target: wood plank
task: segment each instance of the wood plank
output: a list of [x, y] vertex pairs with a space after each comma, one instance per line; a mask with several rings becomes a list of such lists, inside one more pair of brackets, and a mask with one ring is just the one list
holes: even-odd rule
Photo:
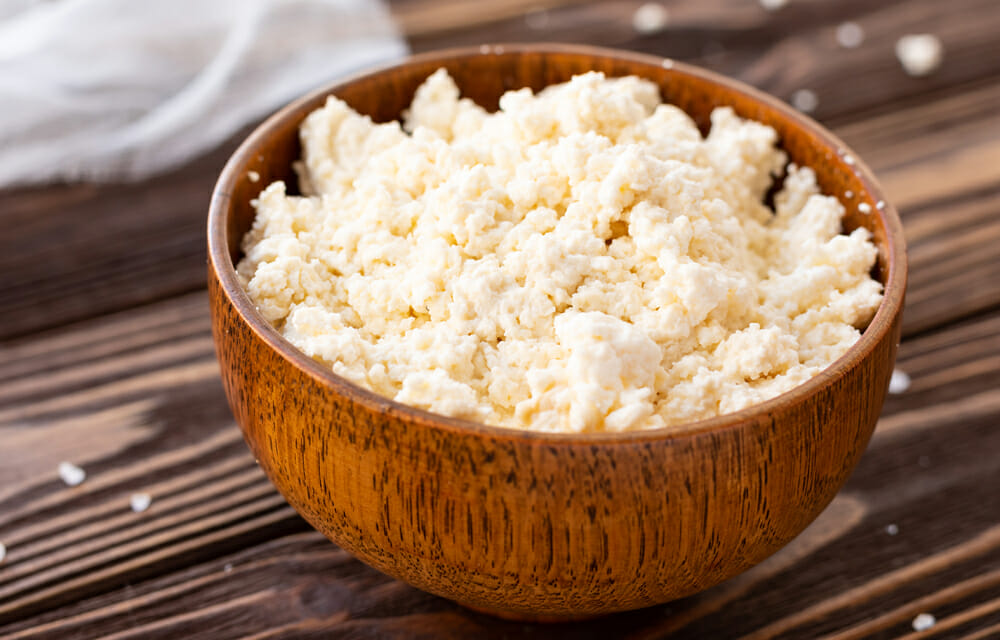
[[[0, 379], [15, 383], [2, 387], [0, 471], [0, 539], [10, 547], [0, 574], [0, 636], [27, 637], [219, 637], [318, 637], [399, 636], [456, 637], [559, 633], [561, 637], [734, 637], [741, 634], [813, 637], [835, 632], [858, 638], [865, 628], [892, 635], [904, 633], [917, 602], [958, 624], [987, 625], [990, 612], [979, 608], [1000, 590], [1000, 500], [991, 481], [1000, 473], [1000, 459], [982, 453], [1000, 448], [1000, 405], [995, 376], [983, 375], [1000, 356], [1000, 310], [927, 334], [903, 343], [898, 366], [913, 376], [910, 391], [890, 398], [872, 444], [844, 491], [806, 533], [769, 561], [724, 585], [679, 602], [583, 624], [540, 628], [497, 622], [402, 585], [362, 565], [311, 531], [285, 506], [252, 461], [230, 416], [214, 373], [205, 300], [200, 292], [5, 345], [0, 352]], [[80, 488], [66, 488], [54, 475], [60, 456], [83, 462], [91, 476]], [[41, 429], [55, 446], [55, 455], [23, 465], [10, 451], [49, 450], [28, 435]], [[153, 505], [142, 515], [128, 511], [128, 493], [142, 490], [153, 494]], [[898, 525], [898, 536], [885, 533], [888, 524]]]
[[[141, 219], [125, 206], [141, 188], [137, 186], [77, 186], [47, 191], [0, 194], [0, 222], [10, 214], [12, 231], [0, 243], [0, 264], [8, 278], [0, 282], [1, 338], [49, 327], [204, 286], [203, 222], [214, 166], [223, 162], [221, 151], [198, 162], [194, 167], [152, 182], [150, 201], [167, 199], [170, 203], [146, 209]], [[911, 275], [904, 329], [907, 334], [928, 329], [1000, 304], [1000, 258], [995, 249], [1000, 229], [1000, 172], [1000, 114], [989, 106], [1000, 102], [1000, 84], [925, 103], [836, 130], [873, 167], [902, 213], [910, 247]], [[62, 226], [70, 231], [59, 244], [45, 249]], [[102, 235], [121, 238], [105, 245], [95, 238]], [[966, 286], [970, 275], [979, 276], [975, 287]], [[940, 304], [942, 291], [949, 293], [949, 304]]]
[[[993, 171], [1000, 148], [996, 109], [1000, 57], [986, 54], [1000, 25], [1000, 6], [991, 0], [966, 0], [952, 4], [921, 0], [883, 3], [831, 2], [792, 3], [777, 13], [767, 13], [757, 3], [717, 0], [705, 3], [688, 0], [671, 4], [671, 28], [663, 34], [639, 37], [631, 25], [631, 14], [640, 3], [544, 1], [531, 6], [552, 7], [544, 27], [517, 14], [527, 5], [520, 0], [503, 0], [482, 11], [464, 9], [438, 32], [426, 24], [412, 42], [417, 49], [484, 41], [548, 39], [620, 46], [690, 60], [745, 79], [784, 98], [806, 83], [821, 96], [817, 117], [836, 126], [885, 181], [905, 216], [918, 209], [926, 219], [945, 219], [957, 199], [976, 209], [989, 232], [955, 239], [964, 254], [940, 267], [951, 269], [946, 279], [927, 269], [928, 296], [921, 299], [913, 288], [906, 330], [921, 331], [1000, 303], [996, 274], [998, 261], [989, 259], [994, 240], [996, 191], [1000, 177]], [[80, 185], [0, 192], [0, 273], [0, 340], [201, 289], [204, 282], [204, 218], [211, 188], [222, 164], [241, 136], [237, 136], [217, 150], [172, 173], [137, 185]], [[946, 65], [931, 78], [913, 79], [903, 74], [890, 49], [896, 33], [930, 29], [945, 37]], [[833, 42], [832, 29], [849, 15], [868, 31], [868, 44], [853, 51], [839, 50]], [[410, 0], [395, 4], [396, 15], [406, 25], [452, 6], [442, 0]], [[962, 271], [979, 275], [984, 287], [954, 287]], [[959, 292], [963, 299], [953, 306], [935, 304], [940, 290]], [[972, 252], [961, 242], [984, 241]], [[921, 264], [915, 254], [915, 279]]]
[[212, 184], [240, 138], [235, 138], [186, 167], [142, 183], [121, 185], [70, 185], [0, 192], [0, 272], [5, 275], [0, 281], [0, 339], [17, 336], [203, 288], [205, 284], [205, 223]]
[[837, 134], [872, 166], [902, 217], [907, 237], [910, 272], [904, 322], [904, 334], [923, 331], [1000, 304], [1000, 168], [1000, 112], [991, 105], [1000, 104], [1000, 83], [968, 90], [960, 94], [903, 109], [836, 129]]
[[[538, 12], [517, 14], [526, 3], [519, 0], [500, 0], [489, 3], [489, 10], [450, 12], [449, 18], [434, 22], [424, 18], [446, 4], [437, 0], [398, 0], [391, 3], [394, 14], [416, 52], [451, 46], [476, 46], [482, 43], [546, 41], [577, 42], [642, 51], [695, 63], [744, 80], [787, 101], [797, 89], [810, 88], [820, 97], [816, 116], [825, 121], [858, 118], [870, 112], [888, 112], [903, 103], [924, 101], [931, 93], [951, 93], [958, 86], [1000, 77], [1000, 59], [994, 55], [995, 35], [1000, 29], [1000, 7], [992, 0], [964, 0], [947, 4], [930, 0], [891, 0], [874, 3], [861, 0], [791, 2], [779, 11], [767, 12], [759, 3], [742, 0], [679, 0], [668, 3], [669, 21], [660, 33], [643, 34], [636, 31], [631, 18], [644, 0], [610, 0], [583, 2], [533, 2]], [[928, 32], [936, 34], [944, 44], [945, 62], [937, 72], [926, 78], [911, 78], [904, 73], [893, 52], [896, 39], [903, 34]], [[858, 23], [867, 35], [861, 47], [848, 50], [837, 45], [834, 29], [847, 19]]]
[[[0, 347], [0, 380], [6, 380], [0, 394], [0, 535], [10, 550], [0, 572], [0, 620], [76, 598], [79, 594], [191, 561], [306, 527], [268, 482], [251, 457], [225, 403], [212, 348], [205, 295], [201, 292], [78, 326], [56, 334]], [[89, 479], [78, 488], [65, 487], [56, 476], [59, 461], [68, 460], [85, 467]], [[131, 492], [150, 492], [154, 502], [144, 514], [132, 513], [128, 505]]]

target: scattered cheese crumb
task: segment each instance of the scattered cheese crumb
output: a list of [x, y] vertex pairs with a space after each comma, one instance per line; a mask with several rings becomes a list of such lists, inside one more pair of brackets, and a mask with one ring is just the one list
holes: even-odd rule
[[151, 495], [149, 493], [141, 492], [139, 493], [133, 493], [130, 497], [130, 505], [133, 512], [140, 513], [148, 509], [151, 503], [152, 499]]
[[770, 11], [774, 11], [778, 10], [782, 8], [788, 4], [788, 0], [759, 0], [761, 5], [765, 10]]
[[233, 569], [233, 565], [230, 563], [226, 563], [223, 568], [225, 573], [230, 573]]
[[921, 613], [915, 617], [912, 622], [912, 627], [914, 630], [919, 632], [931, 629], [936, 623], [936, 619], [931, 613]]
[[480, 54], [485, 55], [489, 54], [491, 50], [491, 46], [485, 44], [480, 46], [479, 50]]
[[0, 563], [1, 563], [5, 560], [7, 552], [7, 550], [6, 546], [2, 543], [0, 543]]
[[836, 28], [835, 35], [837, 42], [841, 47], [851, 49], [859, 47], [864, 41], [865, 34], [863, 29], [857, 22], [849, 21], [841, 24]]
[[845, 190], [844, 194], [845, 198], [846, 198], [850, 199], [854, 197], [854, 192], [851, 190]]
[[247, 176], [251, 183], [255, 183], [259, 182], [260, 178], [260, 174], [256, 171], [251, 170], [247, 172]]
[[911, 379], [909, 375], [898, 369], [894, 369], [891, 376], [889, 387], [889, 394], [901, 394], [908, 390], [911, 384]]
[[674, 60], [670, 58], [664, 58], [661, 63], [661, 66], [665, 69], [672, 69], [675, 64]]
[[542, 30], [548, 27], [550, 22], [550, 15], [548, 10], [543, 8], [532, 10], [525, 14], [525, 24], [531, 29], [538, 30]]
[[649, 2], [640, 6], [635, 12], [632, 19], [633, 28], [640, 34], [652, 34], [662, 31], [667, 25], [669, 17], [668, 10], [661, 4], [657, 2]]
[[792, 105], [798, 110], [804, 113], [812, 113], [818, 107], [818, 97], [816, 93], [809, 89], [800, 89], [795, 92], [792, 97]]
[[858, 204], [858, 211], [865, 215], [869, 215], [872, 210], [871, 206], [865, 202], [863, 202]]
[[928, 75], [937, 69], [941, 64], [943, 53], [943, 48], [940, 40], [932, 34], [912, 34], [901, 37], [897, 42], [895, 48], [896, 55], [907, 74], [915, 77]]
[[64, 461], [59, 464], [58, 469], [58, 473], [63, 482], [69, 486], [76, 486], [81, 484], [86, 478], [86, 472], [81, 468], [69, 462]]
[[845, 153], [843, 155], [843, 159], [845, 163], [851, 166], [855, 165], [855, 160], [853, 156], [849, 154]]
[[886, 526], [886, 533], [891, 536], [896, 536], [899, 532], [899, 526], [893, 523]]

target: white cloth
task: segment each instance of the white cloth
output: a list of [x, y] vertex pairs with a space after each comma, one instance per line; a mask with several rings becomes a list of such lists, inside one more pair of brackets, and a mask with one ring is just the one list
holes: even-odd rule
[[367, 0], [0, 0], [0, 186], [62, 180], [136, 180], [179, 164], [220, 143], [243, 126], [296, 97], [349, 72], [405, 55], [407, 49], [382, 1]]

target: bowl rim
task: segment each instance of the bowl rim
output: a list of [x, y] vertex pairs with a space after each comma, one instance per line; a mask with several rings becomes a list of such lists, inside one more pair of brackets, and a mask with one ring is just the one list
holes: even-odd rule
[[[285, 105], [256, 127], [228, 159], [212, 191], [207, 224], [209, 267], [218, 281], [219, 288], [251, 331], [284, 359], [329, 390], [371, 410], [422, 427], [539, 444], [573, 444], [582, 445], [660, 441], [737, 428], [756, 421], [783, 405], [797, 404], [840, 379], [867, 358], [892, 329], [902, 310], [907, 276], [905, 240], [899, 215], [862, 159], [842, 141], [817, 122], [774, 97], [744, 83], [700, 67], [648, 54], [596, 46], [540, 42], [486, 45], [443, 49], [409, 56], [401, 60], [360, 71], [315, 90]], [[884, 280], [882, 301], [859, 339], [839, 358], [808, 380], [777, 396], [734, 412], [659, 428], [616, 432], [550, 432], [488, 424], [447, 416], [400, 403], [351, 382], [300, 351], [263, 317], [239, 282], [227, 243], [227, 220], [235, 184], [269, 132], [313, 102], [317, 102], [354, 82], [391, 70], [438, 61], [443, 63], [472, 56], [501, 56], [524, 54], [575, 54], [613, 59], [668, 69], [677, 74], [697, 77], [774, 109], [798, 127], [811, 131], [820, 142], [837, 151], [841, 158], [849, 154], [854, 158], [848, 169], [856, 173], [870, 200], [885, 203], [885, 207], [872, 207], [871, 215], [878, 217], [885, 228], [888, 272]]]

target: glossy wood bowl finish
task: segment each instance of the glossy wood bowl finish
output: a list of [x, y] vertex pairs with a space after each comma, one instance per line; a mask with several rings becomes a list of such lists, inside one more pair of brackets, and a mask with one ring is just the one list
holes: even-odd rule
[[[661, 603], [707, 588], [760, 562], [800, 533], [832, 499], [858, 461], [878, 418], [895, 359], [906, 274], [903, 234], [899, 220], [870, 173], [834, 136], [787, 106], [744, 85], [695, 68], [639, 54], [561, 45], [519, 45], [427, 54], [317, 92], [285, 108], [260, 126], [233, 155], [217, 183], [209, 216], [209, 282], [215, 343], [228, 399], [249, 446], [276, 487], [302, 516], [336, 543], [374, 567], [422, 589], [498, 615], [539, 619], [584, 617]], [[665, 100], [683, 108], [706, 130], [712, 108], [729, 104], [742, 116], [774, 126], [792, 161], [814, 168], [824, 193], [837, 195], [847, 207], [846, 228], [870, 228], [880, 249], [876, 275], [885, 285], [885, 299], [858, 344], [819, 376], [775, 399], [740, 412], [669, 429], [622, 434], [554, 435], [483, 426], [406, 407], [353, 385], [296, 350], [263, 319], [239, 285], [234, 270], [240, 240], [255, 216], [250, 201], [272, 180], [294, 181], [291, 165], [299, 156], [297, 126], [331, 92], [379, 122], [398, 118], [417, 86], [441, 65], [447, 68], [465, 95], [492, 110], [505, 90], [527, 86], [537, 90], [590, 69], [616, 76], [634, 73], [658, 83]], [[857, 212], [859, 203], [868, 203], [870, 215]]]

